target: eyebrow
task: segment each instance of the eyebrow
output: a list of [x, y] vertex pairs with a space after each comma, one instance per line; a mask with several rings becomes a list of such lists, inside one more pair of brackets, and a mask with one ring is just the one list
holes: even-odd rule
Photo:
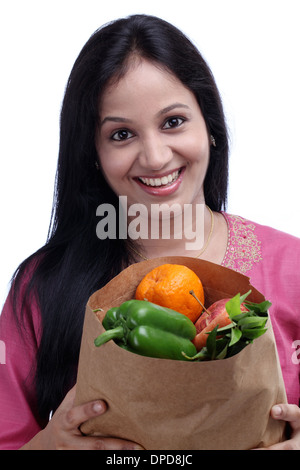
[[160, 111], [158, 112], [157, 116], [162, 116], [160, 115], [166, 114], [174, 109], [179, 108], [191, 109], [186, 105], [182, 103], [174, 103], [164, 108]]
[[101, 121], [100, 126], [103, 126], [105, 122], [109, 122], [124, 123], [132, 123], [132, 119], [131, 121], [130, 119], [121, 117], [107, 116]]
[[[189, 106], [186, 105], [182, 103], [174, 103], [164, 108], [158, 112], [156, 116], [159, 117], [175, 109], [179, 108], [190, 109]], [[100, 125], [101, 127], [103, 126], [105, 122], [128, 123], [134, 122], [130, 119], [122, 117], [114, 116], [107, 116], [101, 121]]]

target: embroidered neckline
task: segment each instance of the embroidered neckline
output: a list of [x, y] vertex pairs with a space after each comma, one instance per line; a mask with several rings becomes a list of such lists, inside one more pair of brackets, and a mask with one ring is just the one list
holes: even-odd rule
[[227, 223], [228, 229], [228, 240], [226, 252], [222, 262], [222, 266], [230, 268], [243, 274], [245, 274], [253, 268], [254, 264], [262, 260], [261, 246], [261, 242], [255, 233], [255, 224], [239, 216], [229, 214], [222, 212], [223, 215]]

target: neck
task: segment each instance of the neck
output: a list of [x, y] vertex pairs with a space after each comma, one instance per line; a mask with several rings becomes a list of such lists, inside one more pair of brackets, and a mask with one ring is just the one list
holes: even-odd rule
[[148, 224], [147, 236], [137, 242], [136, 247], [137, 255], [141, 258], [147, 259], [156, 257], [177, 255], [188, 256], [198, 256], [209, 241], [212, 235], [214, 218], [209, 208], [203, 204], [192, 207], [192, 212], [186, 211], [175, 214], [172, 218], [162, 217], [159, 220], [154, 218], [154, 224]]

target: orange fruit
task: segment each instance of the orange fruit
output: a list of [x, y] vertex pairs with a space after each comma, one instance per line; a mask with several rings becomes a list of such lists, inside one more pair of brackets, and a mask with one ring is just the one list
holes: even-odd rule
[[185, 315], [194, 322], [198, 319], [202, 311], [202, 307], [190, 292], [192, 290], [204, 306], [204, 292], [202, 283], [198, 276], [189, 268], [183, 265], [169, 264], [164, 264], [155, 268], [144, 277], [136, 289], [135, 298], [139, 300], [147, 300], [156, 304], [172, 309]]

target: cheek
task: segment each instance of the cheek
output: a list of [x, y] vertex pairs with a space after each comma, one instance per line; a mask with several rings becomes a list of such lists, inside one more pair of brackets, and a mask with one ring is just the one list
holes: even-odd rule
[[120, 180], [124, 179], [127, 175], [131, 164], [124, 156], [119, 153], [113, 152], [104, 152], [99, 156], [100, 164], [104, 174], [109, 182], [116, 184], [120, 183]]
[[122, 177], [122, 167], [120, 167], [120, 165], [115, 164], [113, 160], [108, 156], [107, 155], [105, 159], [100, 157], [100, 163], [104, 174], [109, 181], [114, 181], [119, 178]]
[[103, 172], [105, 176], [108, 181], [115, 178], [120, 172], [119, 167], [118, 160], [114, 152], [108, 146], [104, 144], [101, 138], [96, 142], [96, 148], [98, 156], [99, 161]]
[[192, 137], [188, 139], [183, 147], [183, 151], [186, 159], [192, 163], [196, 163], [205, 164], [209, 161], [209, 145], [207, 139], [200, 139], [196, 137]]

